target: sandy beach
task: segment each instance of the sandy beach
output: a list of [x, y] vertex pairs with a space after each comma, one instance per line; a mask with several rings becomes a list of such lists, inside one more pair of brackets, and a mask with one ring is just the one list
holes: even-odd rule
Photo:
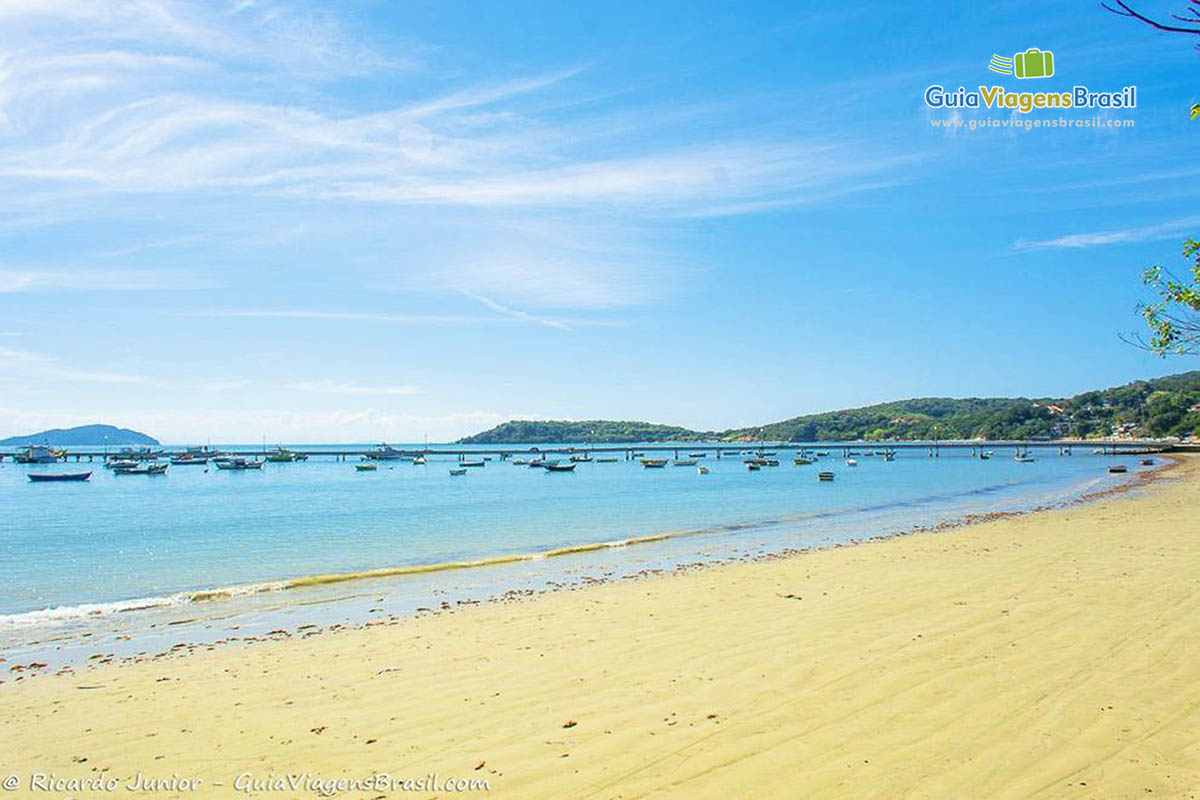
[[[294, 632], [279, 641], [231, 645], [137, 663], [100, 665], [71, 675], [25, 677], [3, 664], [0, 777], [9, 796], [113, 796], [96, 779], [129, 782], [162, 781], [152, 797], [309, 796], [341, 779], [382, 775], [414, 782], [343, 785], [343, 797], [489, 796], [511, 798], [760, 797], [1096, 798], [1195, 797], [1200, 784], [1200, 460], [1185, 459], [1145, 489], [1074, 507], [770, 560], [523, 598], [352, 630]], [[491, 790], [454, 791], [446, 779], [487, 780]]]

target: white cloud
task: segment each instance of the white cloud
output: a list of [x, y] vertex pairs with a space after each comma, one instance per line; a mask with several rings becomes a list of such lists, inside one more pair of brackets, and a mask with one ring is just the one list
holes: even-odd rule
[[369, 386], [329, 380], [314, 380], [291, 383], [287, 388], [297, 391], [325, 394], [355, 396], [409, 396], [424, 393], [421, 387], [406, 385]]
[[0, 376], [11, 376], [33, 381], [43, 380], [76, 383], [155, 385], [158, 381], [144, 376], [121, 373], [84, 370], [60, 366], [57, 359], [25, 350], [0, 346]]
[[1106, 231], [1070, 234], [1046, 240], [1019, 240], [1013, 243], [1013, 249], [1020, 251], [1051, 249], [1078, 249], [1118, 244], [1171, 239], [1185, 233], [1192, 232], [1200, 225], [1200, 217], [1188, 217], [1171, 222], [1146, 226]]
[[418, 443], [427, 435], [431, 443], [448, 441], [486, 429], [511, 418], [531, 418], [537, 415], [480, 410], [428, 415], [383, 412], [371, 409], [316, 411], [276, 408], [225, 409], [221, 408], [187, 409], [159, 409], [131, 414], [127, 409], [94, 407], [85, 418], [73, 412], [0, 406], [1, 436], [22, 434], [53, 427], [68, 427], [98, 421], [143, 431], [170, 445], [204, 442], [242, 443], [263, 441], [286, 443], [357, 443], [386, 441], [397, 443]]
[[0, 294], [27, 291], [180, 291], [201, 288], [210, 288], [214, 285], [212, 281], [188, 274], [170, 271], [130, 270], [22, 270], [0, 269]]
[[487, 298], [475, 294], [467, 290], [463, 289], [461, 293], [477, 301], [496, 312], [522, 322], [528, 322], [565, 331], [570, 331], [571, 327], [560, 321], [538, 316], [522, 311], [510, 308]]

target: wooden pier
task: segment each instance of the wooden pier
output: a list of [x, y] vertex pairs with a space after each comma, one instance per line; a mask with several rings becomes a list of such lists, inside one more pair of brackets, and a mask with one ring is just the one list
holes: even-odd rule
[[[1180, 451], [1200, 452], [1200, 443], [1173, 443], [1151, 440], [1106, 440], [1000, 441], [956, 440], [952, 441], [812, 442], [661, 443], [639, 445], [619, 444], [462, 446], [444, 445], [392, 451], [397, 458], [427, 457], [461, 460], [470, 457], [489, 457], [503, 461], [516, 457], [589, 455], [616, 456], [628, 461], [651, 454], [681, 458], [681, 454], [698, 453], [717, 459], [761, 454], [768, 451], [787, 452], [796, 455], [820, 451], [843, 456], [905, 451], [924, 451], [929, 458], [940, 458], [943, 454], [976, 458], [985, 453], [1022, 455], [1029, 450], [1051, 450], [1062, 456], [1070, 456], [1077, 449], [1084, 453], [1099, 450], [1108, 455], [1128, 455]], [[163, 447], [150, 455], [94, 448], [67, 448], [62, 461], [90, 461], [120, 456], [133, 458], [158, 457], [176, 452], [177, 448]], [[327, 458], [340, 461], [378, 456], [379, 447], [344, 449], [290, 447], [289, 451], [312, 458]], [[269, 455], [260, 445], [220, 448], [222, 455], [249, 458]], [[0, 460], [12, 460], [13, 453], [0, 453]]]

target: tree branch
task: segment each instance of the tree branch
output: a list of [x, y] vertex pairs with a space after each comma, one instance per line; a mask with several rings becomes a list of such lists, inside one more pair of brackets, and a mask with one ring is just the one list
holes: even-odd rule
[[[1200, 35], [1200, 27], [1182, 27], [1165, 24], [1144, 15], [1131, 8], [1124, 0], [1112, 0], [1120, 8], [1115, 8], [1106, 2], [1100, 3], [1103, 8], [1119, 16], [1135, 18], [1159, 30], [1165, 31]], [[1182, 21], [1190, 22], [1193, 20], [1173, 15], [1171, 16]], [[1196, 9], [1191, 9], [1194, 14]]]

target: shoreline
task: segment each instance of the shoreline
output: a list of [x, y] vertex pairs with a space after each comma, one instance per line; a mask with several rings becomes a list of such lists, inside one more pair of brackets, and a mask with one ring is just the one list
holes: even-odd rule
[[163, 773], [203, 779], [216, 797], [238, 795], [228, 783], [238, 769], [345, 776], [372, 772], [490, 778], [494, 796], [722, 796], [803, 791], [805, 796], [929, 796], [1050, 797], [1179, 796], [1200, 786], [1200, 757], [1192, 745], [1200, 731], [1200, 642], [1193, 628], [1200, 597], [1190, 566], [1200, 551], [1187, 526], [1197, 499], [1200, 462], [1183, 456], [1156, 473], [1148, 492], [1121, 491], [1084, 504], [970, 524], [947, 536], [908, 534], [635, 581], [613, 581], [578, 591], [553, 591], [423, 615], [236, 647], [202, 648], [186, 657], [101, 665], [73, 675], [49, 675], [0, 687], [11, 711], [0, 736], [0, 770], [23, 775], [38, 769], [64, 775]]
[[[246, 636], [239, 633], [242, 625], [231, 625], [223, 637], [209, 636], [163, 644], [157, 652], [118, 645], [111, 652], [61, 658], [38, 646], [53, 644], [57, 650], [74, 637], [75, 650], [83, 649], [84, 639], [114, 637], [121, 643], [148, 636], [149, 630], [246, 617], [253, 611], [220, 609], [219, 603], [258, 598], [277, 601], [270, 608], [287, 609], [340, 602], [340, 597], [312, 598], [301, 593], [342, 584], [361, 584], [362, 594], [373, 594], [389, 578], [421, 577], [480, 568], [535, 564], [563, 556], [587, 556], [641, 544], [651, 544], [701, 536], [761, 530], [784, 522], [809, 521], [878, 510], [870, 508], [844, 512], [822, 512], [785, 518], [664, 532], [608, 541], [561, 546], [534, 552], [505, 554], [480, 559], [379, 568], [346, 573], [326, 573], [224, 587], [177, 592], [169, 595], [56, 608], [11, 615], [14, 619], [74, 611], [74, 615], [61, 618], [65, 624], [91, 619], [111, 622], [110, 628], [93, 631], [68, 631], [43, 624], [41, 628], [10, 625], [7, 630], [44, 630], [47, 634], [25, 645], [27, 663], [11, 660], [7, 668], [23, 674], [0, 677], [0, 690], [9, 679], [21, 680], [27, 675], [74, 673], [76, 669], [116, 663], [137, 663], [201, 649], [251, 644], [294, 635], [285, 623], [273, 624]], [[458, 607], [499, 602], [515, 596], [528, 597], [589, 586], [795, 556], [827, 548], [838, 548], [926, 532], [948, 531], [996, 519], [1022, 516], [1091, 502], [1137, 489], [1160, 479], [1181, 462], [1183, 457], [1158, 454], [1159, 461], [1153, 468], [1132, 472], [1113, 485], [1014, 510], [994, 511], [953, 516], [933, 524], [913, 523], [881, 532], [738, 555], [706, 556], [691, 553], [669, 565], [648, 566], [618, 575], [608, 570], [599, 578], [587, 574], [578, 579], [545, 580], [545, 587], [503, 584], [491, 593], [385, 615], [384, 620], [392, 621], [448, 611]], [[357, 621], [295, 625], [295, 633], [310, 636], [329, 630], [355, 629], [379, 623], [361, 615]], [[184, 615], [160, 619], [147, 627], [136, 628], [137, 615], [145, 612]], [[123, 629], [116, 624], [128, 613], [133, 626]], [[580, 564], [566, 573], [603, 566]], [[218, 612], [206, 617], [203, 608]], [[434, 588], [432, 594], [446, 594]]]

